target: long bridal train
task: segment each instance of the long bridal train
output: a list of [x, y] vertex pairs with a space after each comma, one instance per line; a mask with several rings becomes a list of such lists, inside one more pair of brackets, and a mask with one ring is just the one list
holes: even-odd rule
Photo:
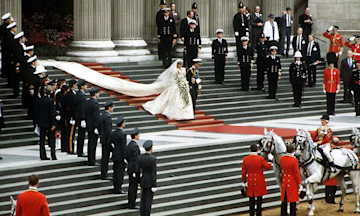
[[80, 79], [83, 79], [90, 83], [125, 95], [137, 97], [144, 97], [156, 94], [160, 94], [157, 98], [144, 104], [144, 109], [153, 114], [163, 114], [169, 119], [181, 120], [194, 119], [194, 111], [193, 111], [191, 98], [189, 93], [189, 89], [184, 68], [178, 68], [178, 63], [183, 61], [178, 58], [172, 65], [159, 75], [157, 79], [152, 84], [145, 84], [137, 83], [105, 75], [84, 66], [75, 62], [68, 62], [49, 60], [40, 61], [45, 66], [51, 66], [64, 71]]

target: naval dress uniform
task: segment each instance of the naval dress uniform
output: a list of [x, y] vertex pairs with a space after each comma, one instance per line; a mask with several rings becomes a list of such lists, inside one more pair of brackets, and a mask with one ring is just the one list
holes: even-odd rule
[[247, 195], [249, 198], [250, 215], [255, 215], [255, 197], [257, 200], [257, 215], [261, 215], [262, 207], [261, 209], [262, 202], [262, 198], [267, 192], [265, 178], [263, 173], [263, 169], [270, 170], [271, 168], [271, 164], [266, 162], [264, 158], [256, 154], [256, 152], [251, 152], [249, 156], [247, 156], [243, 159], [242, 168], [242, 181], [247, 183]]
[[185, 32], [184, 37], [184, 63], [186, 68], [191, 67], [192, 63], [192, 60], [197, 58], [198, 56], [198, 50], [202, 48], [201, 41], [200, 33], [197, 27], [194, 29], [189, 29]]
[[81, 85], [84, 85], [85, 81], [83, 80], [79, 80], [78, 83], [79, 90], [76, 92], [73, 106], [75, 110], [74, 111], [75, 120], [77, 128], [77, 148], [76, 152], [79, 157], [84, 156], [83, 152], [84, 142], [86, 130], [86, 125], [81, 125], [82, 121], [84, 123], [86, 119], [85, 110], [86, 102], [86, 98], [85, 93], [84, 91], [80, 89]]
[[[193, 110], [195, 114], [196, 107], [196, 103], [198, 95], [199, 89], [199, 85], [196, 81], [199, 77], [200, 78], [199, 74], [199, 70], [194, 66], [192, 66], [187, 70], [186, 77], [189, 84], [191, 99], [192, 99], [193, 109]], [[192, 79], [195, 79], [195, 82], [194, 80]]]
[[267, 74], [269, 89], [269, 99], [276, 99], [276, 94], [279, 77], [279, 73], [281, 73], [281, 65], [280, 58], [277, 56], [273, 56], [271, 55], [267, 57], [267, 66], [266, 70]]
[[283, 171], [281, 190], [281, 216], [287, 216], [287, 204], [289, 201], [290, 205], [290, 216], [295, 216], [296, 214], [296, 202], [299, 201], [299, 196], [298, 194], [299, 186], [301, 183], [301, 178], [299, 169], [298, 160], [290, 154], [281, 157], [280, 160], [280, 165]]
[[172, 41], [177, 39], [177, 37], [175, 23], [174, 19], [172, 17], [168, 16], [167, 17], [163, 16], [160, 20], [157, 37], [160, 39], [161, 58], [163, 61], [163, 67], [166, 68], [170, 66], [171, 65], [172, 55]]
[[237, 54], [238, 58], [238, 62], [237, 63], [239, 67], [240, 65], [241, 77], [241, 87], [243, 91], [248, 91], [250, 88], [251, 67], [251, 66], [254, 62], [254, 52], [253, 48], [247, 45], [248, 46], [241, 46], [236, 50], [238, 50]]
[[[267, 62], [266, 58], [268, 53], [268, 47], [266, 43], [264, 42], [259, 42], [256, 47], [257, 55], [256, 63], [257, 65], [257, 89], [260, 90], [265, 90], [264, 87], [264, 73], [266, 70], [266, 66]], [[262, 34], [263, 37], [266, 37], [264, 36], [266, 35]]]
[[340, 75], [338, 69], [334, 68], [328, 68], [324, 70], [323, 83], [325, 86], [326, 95], [327, 103], [327, 113], [330, 115], [334, 115], [335, 113], [335, 102], [336, 94], [338, 87], [338, 86], [340, 83]]
[[360, 116], [360, 70], [358, 69], [357, 69], [352, 72], [352, 89], [354, 92], [354, 100], [355, 110], [356, 116]]
[[19, 194], [17, 200], [16, 211], [16, 215], [19, 216], [50, 216], [50, 212], [47, 200], [45, 195], [37, 191], [37, 188], [33, 187], [29, 187], [29, 189], [23, 193]]
[[[86, 103], [85, 107], [86, 119], [86, 126], [88, 134], [88, 164], [91, 165], [96, 165], [96, 149], [98, 138], [98, 134], [95, 133], [95, 129], [99, 130], [99, 122], [100, 112], [99, 107], [98, 100], [93, 97], [91, 97]], [[92, 89], [91, 88], [90, 92], [97, 92], [100, 90], [96, 87]]]
[[215, 68], [215, 83], [218, 84], [223, 84], [224, 80], [225, 66], [226, 60], [228, 53], [228, 45], [226, 40], [222, 38], [221, 39], [217, 38], [218, 39], [213, 40], [212, 47], [212, 59], [214, 60]]
[[[100, 115], [99, 119], [100, 129], [100, 143], [102, 144], [102, 148], [101, 169], [101, 178], [104, 179], [108, 178], [108, 165], [110, 157], [111, 147], [110, 141], [112, 130], [112, 122], [111, 113], [107, 110], [106, 110]], [[110, 106], [114, 106], [113, 105], [112, 101], [108, 101], [104, 106], [106, 107]]]
[[303, 87], [306, 81], [306, 77], [307, 71], [306, 65], [300, 61], [296, 61], [290, 64], [289, 73], [290, 82], [292, 86], [293, 91], [294, 103], [294, 107], [299, 107], [301, 106], [301, 102], [303, 90]]

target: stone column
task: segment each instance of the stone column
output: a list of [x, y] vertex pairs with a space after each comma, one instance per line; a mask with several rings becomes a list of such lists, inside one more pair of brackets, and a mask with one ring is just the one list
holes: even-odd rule
[[157, 51], [157, 44], [158, 44], [157, 40], [157, 36], [156, 15], [159, 10], [160, 10], [159, 5], [160, 1], [158, 0], [143, 0], [142, 4], [144, 4], [145, 9], [145, 13], [142, 15], [146, 18], [145, 19], [144, 38], [148, 44], [148, 48], [153, 52]]
[[150, 50], [144, 49], [147, 45], [143, 38], [145, 32], [144, 28], [145, 24], [145, 15], [144, 17], [145, 9], [145, 4], [143, 0], [112, 0], [112, 12], [111, 16], [112, 32], [112, 41], [114, 42], [116, 51], [120, 55], [145, 55], [150, 54]]
[[117, 52], [113, 50], [115, 46], [111, 39], [111, 0], [74, 0], [74, 41], [70, 44], [71, 50], [67, 54], [67, 56], [84, 57], [94, 57], [117, 56]]
[[261, 5], [263, 15], [266, 21], [267, 20], [269, 19], [267, 18], [270, 13], [272, 13], [276, 16], [274, 17], [278, 17], [281, 15], [282, 11], [285, 11], [287, 7], [291, 7], [294, 12], [294, 0], [274, 0], [268, 1], [270, 0], [264, 0], [266, 1], [262, 1], [262, 7]]
[[1, 0], [0, 3], [0, 16], [4, 15], [6, 13], [10, 12], [11, 14], [17, 22], [17, 26], [18, 32], [20, 32], [22, 28], [22, 15], [21, 4], [22, 6], [21, 0]]
[[209, 37], [213, 39], [214, 38], [216, 37], [215, 31], [218, 29], [223, 29], [224, 31], [224, 36], [228, 41], [230, 40], [235, 41], [234, 37], [233, 22], [233, 18], [234, 16], [237, 12], [237, 7], [238, 3], [237, 0], [232, 0], [228, 2], [225, 5], [223, 0], [211, 0], [210, 2], [209, 19]]

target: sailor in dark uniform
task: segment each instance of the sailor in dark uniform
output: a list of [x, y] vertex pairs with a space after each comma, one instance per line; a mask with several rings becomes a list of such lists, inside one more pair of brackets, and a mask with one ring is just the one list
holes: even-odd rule
[[172, 48], [176, 43], [177, 36], [175, 24], [175, 20], [171, 17], [170, 16], [170, 8], [164, 8], [163, 11], [163, 17], [159, 21], [158, 35], [157, 36], [159, 41], [161, 52], [163, 63], [163, 67], [166, 68], [170, 66], [172, 61], [171, 62], [172, 58], [171, 51], [172, 53]]
[[272, 46], [269, 48], [270, 54], [267, 58], [266, 70], [267, 74], [268, 81], [269, 87], [269, 96], [265, 97], [268, 99], [275, 99], [277, 100], [276, 94], [278, 83], [279, 78], [280, 80], [281, 72], [281, 63], [280, 59], [276, 54], [278, 48], [276, 46]]
[[235, 34], [236, 43], [237, 49], [242, 46], [241, 39], [244, 35], [245, 36], [249, 37], [249, 21], [245, 13], [245, 5], [241, 2], [240, 1], [238, 8], [238, 13], [234, 16], [233, 21], [233, 26]]
[[113, 177], [114, 193], [117, 194], [123, 194], [127, 193], [123, 191], [122, 188], [123, 181], [126, 163], [125, 162], [125, 152], [127, 141], [126, 134], [123, 130], [125, 127], [125, 120], [124, 118], [120, 116], [114, 121], [115, 125], [116, 123], [117, 129], [112, 132], [110, 136], [110, 142], [113, 147], [113, 152], [112, 156], [113, 164], [113, 172], [114, 170]]
[[196, 27], [196, 21], [194, 20], [190, 20], [189, 25], [190, 28], [188, 30], [185, 34], [184, 37], [184, 63], [186, 68], [191, 67], [193, 59], [197, 58], [199, 52], [202, 46], [201, 44], [201, 40], [200, 33]]
[[[4, 21], [3, 22], [0, 27], [0, 41], [4, 41], [3, 40], [3, 39], [7, 33], [7, 27], [11, 22], [11, 13], [6, 13], [0, 18]], [[6, 78], [7, 76], [7, 71], [5, 70], [6, 66], [5, 62], [4, 61], [4, 46], [7, 46], [2, 42], [1, 47], [2, 45], [2, 56], [1, 67], [2, 65], [1, 76], [2, 78]]]
[[78, 90], [75, 95], [74, 102], [73, 102], [75, 122], [77, 127], [77, 153], [78, 157], [88, 157], [83, 152], [84, 141], [85, 137], [86, 129], [86, 117], [85, 113], [86, 113], [85, 109], [86, 105], [86, 99], [85, 92], [87, 88], [87, 84], [86, 84], [85, 80], [78, 80]]
[[264, 84], [264, 73], [266, 70], [266, 60], [268, 53], [268, 48], [266, 43], [266, 38], [264, 33], [261, 33], [260, 37], [259, 41], [260, 40], [256, 47], [257, 53], [257, 57], [256, 61], [257, 67], [257, 90], [261, 90], [265, 91]]
[[131, 209], [137, 209], [140, 208], [136, 206], [136, 204], [137, 190], [140, 179], [140, 170], [138, 162], [138, 159], [140, 154], [140, 150], [137, 142], [140, 138], [140, 132], [138, 128], [136, 128], [129, 132], [131, 139], [132, 139], [126, 147], [125, 150], [125, 158], [128, 164], [127, 170], [129, 177], [128, 199], [128, 208]]
[[294, 56], [295, 60], [295, 62], [291, 63], [289, 70], [290, 79], [290, 83], [292, 84], [293, 91], [294, 103], [293, 107], [301, 107], [301, 101], [302, 97], [303, 87], [306, 81], [306, 77], [307, 71], [306, 64], [301, 61], [302, 55], [300, 51], [296, 51]]
[[223, 84], [224, 80], [225, 66], [225, 64], [227, 60], [228, 50], [228, 46], [227, 42], [224, 38], [223, 40], [223, 35], [224, 31], [221, 29], [217, 29], [219, 30], [216, 30], [217, 39], [213, 40], [212, 47], [212, 60], [214, 61], [215, 65], [215, 84]]
[[352, 85], [352, 89], [354, 97], [355, 106], [355, 110], [356, 116], [360, 116], [360, 62], [357, 62], [356, 64], [357, 68], [356, 69], [352, 71], [352, 79], [351, 77]]
[[100, 113], [98, 101], [99, 95], [99, 87], [95, 87], [89, 90], [91, 98], [86, 102], [85, 110], [86, 116], [86, 126], [88, 134], [88, 165], [91, 166], [95, 166], [99, 165], [96, 161], [96, 149], [99, 132], [99, 121]]
[[27, 108], [28, 97], [29, 83], [29, 76], [31, 76], [33, 72], [29, 72], [28, 67], [31, 67], [30, 64], [26, 63], [28, 62], [26, 61], [34, 55], [34, 47], [33, 45], [31, 46], [26, 46], [24, 50], [25, 54], [21, 64], [20, 65], [20, 70], [22, 74], [22, 82], [23, 80], [21, 99], [22, 97], [22, 104], [23, 108]]
[[2, 64], [2, 73], [5, 72], [5, 76], [7, 76], [7, 87], [12, 87], [12, 81], [13, 83], [12, 76], [12, 63], [11, 65], [12, 59], [12, 54], [13, 44], [15, 33], [17, 30], [17, 23], [15, 22], [11, 22], [13, 23], [8, 24], [5, 31], [3, 32], [2, 39], [2, 45], [1, 49], [2, 59], [1, 58]]
[[150, 140], [148, 140], [144, 142], [143, 147], [145, 148], [146, 152], [145, 154], [139, 156], [139, 165], [142, 175], [140, 180], [140, 184], [142, 189], [141, 203], [140, 210], [140, 215], [143, 216], [150, 216], [151, 211], [151, 207], [154, 193], [156, 192], [157, 182], [156, 184], [157, 174], [157, 166], [156, 157], [152, 154], [153, 142]]
[[25, 37], [24, 32], [21, 32], [14, 36], [14, 39], [12, 49], [12, 64], [13, 70], [11, 71], [15, 73], [11, 74], [13, 75], [13, 85], [12, 83], [13, 91], [13, 97], [15, 97], [15, 98], [19, 96], [19, 86], [22, 72], [21, 73], [20, 69], [22, 66], [21, 64], [23, 63], [24, 55], [25, 42], [26, 38]]
[[38, 90], [41, 84], [41, 81], [38, 75], [34, 74], [36, 70], [37, 61], [37, 57], [36, 55], [28, 59], [27, 63], [30, 64], [26, 72], [27, 73], [29, 74], [29, 78], [28, 83], [29, 83], [28, 96], [28, 100], [27, 109], [28, 107], [27, 114], [27, 119], [35, 120], [34, 119], [34, 109], [36, 101], [38, 98]]
[[243, 91], [249, 91], [250, 89], [250, 81], [251, 71], [253, 67], [254, 59], [254, 50], [249, 45], [248, 47], [249, 38], [245, 36], [241, 37], [242, 45], [241, 47], [239, 47], [237, 55], [238, 57], [238, 61], [237, 63], [239, 68], [241, 72], [241, 87]]
[[104, 180], [111, 180], [111, 179], [108, 175], [108, 165], [110, 156], [111, 148], [110, 140], [112, 129], [112, 122], [111, 113], [113, 112], [114, 108], [113, 101], [107, 101], [104, 105], [105, 110], [101, 115], [99, 119], [100, 127], [100, 143], [102, 144], [102, 148], [101, 169], [101, 179]]

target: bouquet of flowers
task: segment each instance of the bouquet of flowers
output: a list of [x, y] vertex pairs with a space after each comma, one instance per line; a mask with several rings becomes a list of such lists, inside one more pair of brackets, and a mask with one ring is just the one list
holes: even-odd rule
[[186, 77], [182, 76], [179, 76], [178, 79], [178, 88], [179, 86], [181, 96], [187, 106], [189, 103], [189, 89], [187, 83]]

